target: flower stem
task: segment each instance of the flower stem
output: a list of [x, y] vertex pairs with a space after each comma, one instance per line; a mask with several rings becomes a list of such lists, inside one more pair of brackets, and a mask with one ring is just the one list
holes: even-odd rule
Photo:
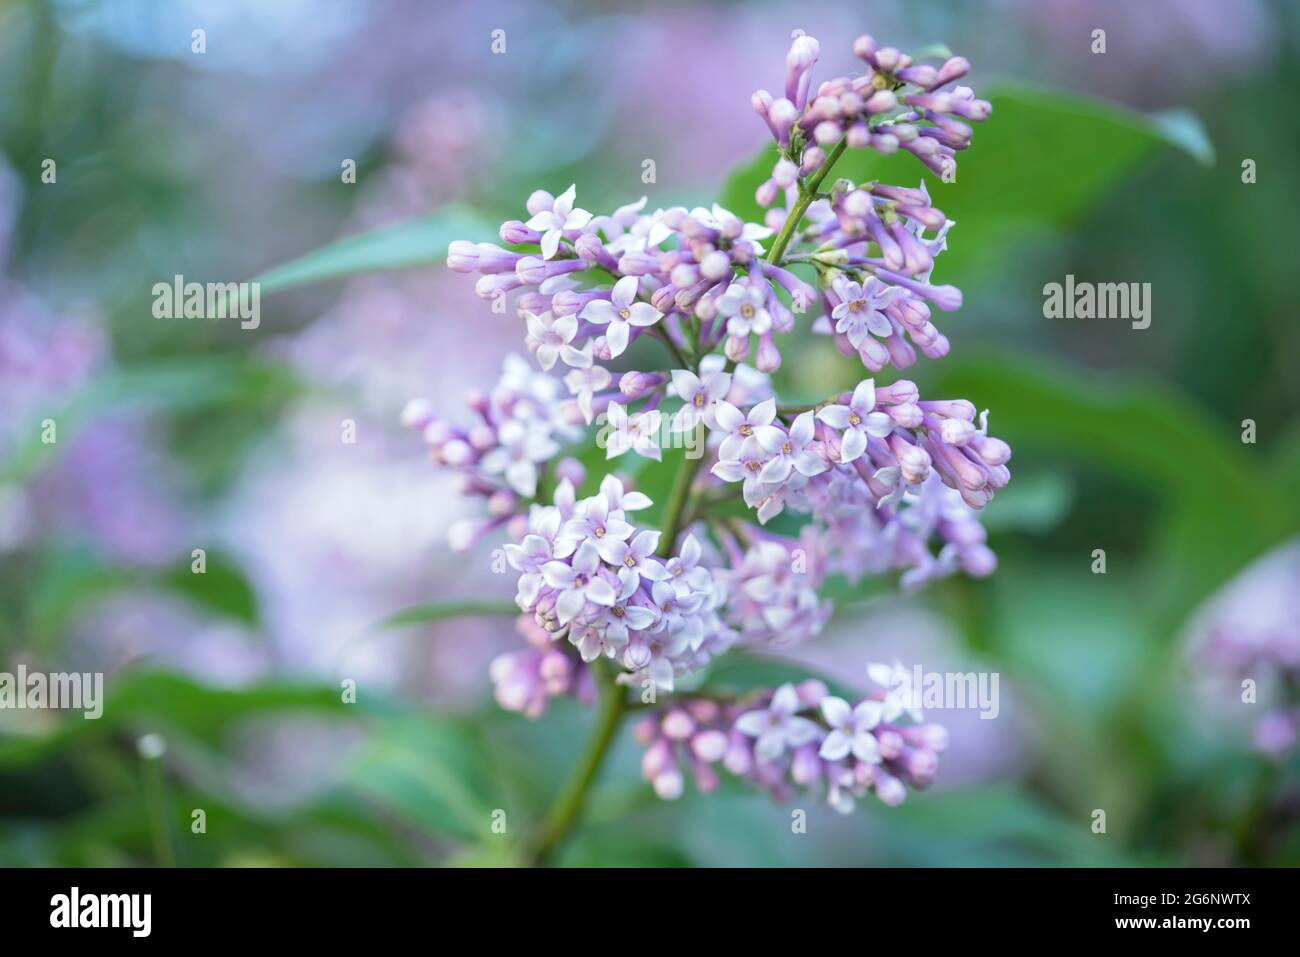
[[[545, 866], [569, 832], [581, 813], [587, 794], [609, 750], [622, 719], [628, 709], [625, 689], [616, 682], [613, 665], [606, 659], [600, 658], [590, 665], [599, 690], [600, 702], [595, 728], [580, 762], [548, 814], [529, 857], [533, 866]], [[658, 553], [663, 559], [671, 556], [682, 528], [694, 478], [703, 459], [686, 458], [676, 476], [666, 504], [663, 532]]]
[[531, 854], [532, 866], [546, 866], [581, 814], [588, 793], [608, 752], [626, 710], [626, 691], [616, 681], [609, 661], [602, 658], [592, 663], [592, 672], [599, 690], [600, 700], [596, 726], [580, 762], [546, 817]]
[[782, 256], [799, 226], [808, 208], [817, 196], [820, 186], [835, 163], [847, 148], [847, 139], [841, 139], [832, 150], [823, 164], [805, 183], [801, 185], [798, 198], [782, 226], [769, 251], [767, 259], [770, 263], [779, 264]]

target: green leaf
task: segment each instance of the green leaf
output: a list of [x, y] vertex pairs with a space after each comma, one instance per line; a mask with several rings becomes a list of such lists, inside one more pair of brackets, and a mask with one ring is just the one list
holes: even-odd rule
[[356, 704], [344, 704], [338, 687], [278, 680], [236, 689], [208, 686], [187, 677], [156, 670], [113, 675], [106, 680], [102, 717], [96, 720], [85, 719], [80, 712], [68, 712], [48, 731], [37, 734], [0, 738], [0, 768], [39, 762], [83, 739], [110, 735], [126, 730], [139, 734], [157, 730], [165, 736], [176, 734], [210, 747], [217, 747], [237, 721], [282, 713], [312, 712], [352, 720], [363, 714], [391, 713], [389, 703], [373, 694], [361, 695]]
[[[475, 727], [468, 722], [451, 719], [419, 717], [389, 724], [367, 749], [349, 776], [352, 787], [424, 830], [437, 834], [447, 834], [462, 840], [475, 841], [492, 836], [493, 811], [500, 805], [491, 800], [492, 776], [484, 759], [486, 744]], [[513, 833], [523, 822], [510, 820], [510, 808], [506, 807], [508, 833]]]
[[258, 623], [258, 603], [252, 586], [236, 563], [219, 552], [207, 552], [204, 574], [195, 574], [188, 559], [161, 571], [126, 567], [118, 564], [110, 564], [83, 550], [60, 550], [48, 554], [43, 560], [30, 601], [31, 628], [38, 639], [47, 640], [58, 634], [93, 602], [120, 590], [150, 588], [168, 591], [204, 610], [252, 626]]
[[134, 363], [99, 377], [50, 416], [58, 425], [57, 443], [42, 443], [40, 431], [33, 423], [30, 440], [15, 449], [0, 473], [0, 480], [21, 481], [35, 474], [87, 424], [109, 413], [192, 413], [242, 402], [251, 396], [278, 399], [302, 390], [302, 385], [286, 366], [238, 356], [197, 357], [188, 356]]
[[269, 270], [254, 278], [264, 294], [322, 281], [341, 278], [358, 274], [440, 264], [445, 260], [450, 243], [457, 239], [480, 241], [492, 238], [496, 230], [480, 217], [467, 210], [452, 206], [433, 215], [342, 239]]
[[743, 694], [750, 691], [774, 688], [786, 683], [796, 683], [811, 679], [823, 681], [834, 694], [851, 699], [859, 696], [854, 691], [802, 664], [772, 656], [734, 649], [711, 662], [703, 678], [702, 687], [709, 690], [737, 694]]
[[478, 600], [466, 600], [448, 599], [429, 602], [407, 608], [384, 619], [375, 627], [384, 629], [404, 627], [457, 617], [494, 616], [518, 616], [519, 607], [511, 601], [486, 599]]

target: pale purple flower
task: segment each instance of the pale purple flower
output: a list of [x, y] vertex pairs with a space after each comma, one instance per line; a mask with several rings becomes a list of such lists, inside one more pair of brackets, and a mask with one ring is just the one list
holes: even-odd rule
[[868, 435], [879, 438], [889, 435], [895, 424], [888, 414], [875, 411], [875, 392], [874, 379], [862, 380], [855, 389], [848, 405], [832, 405], [824, 407], [817, 412], [817, 419], [834, 428], [844, 430], [841, 445], [841, 462], [848, 464], [859, 458], [866, 451]]
[[753, 406], [748, 413], [743, 413], [728, 401], [720, 400], [715, 404], [711, 428], [725, 436], [719, 449], [719, 458], [724, 459], [735, 459], [739, 457], [740, 446], [751, 437], [765, 438], [769, 441], [777, 441], [781, 433], [772, 424], [776, 417], [776, 399], [769, 398]]
[[570, 186], [562, 195], [556, 198], [550, 208], [539, 211], [528, 220], [526, 225], [531, 229], [542, 232], [540, 244], [544, 259], [551, 260], [556, 254], [561, 240], [566, 232], [581, 230], [589, 224], [592, 218], [590, 212], [573, 206], [576, 200], [576, 184]]
[[856, 350], [870, 333], [885, 339], [894, 333], [893, 326], [883, 310], [907, 293], [901, 287], [885, 284], [875, 277], [869, 277], [864, 285], [841, 276], [834, 281], [834, 289], [843, 301], [832, 310], [832, 318], [836, 320], [835, 331], [845, 335]]
[[717, 301], [717, 310], [720, 315], [727, 317], [727, 332], [734, 337], [744, 337], [753, 334], [763, 334], [772, 328], [772, 319], [767, 307], [767, 292], [765, 287], [752, 286], [741, 282], [733, 282]]
[[504, 547], [504, 553], [509, 565], [522, 573], [518, 583], [518, 600], [522, 607], [530, 607], [534, 605], [545, 582], [542, 572], [543, 566], [555, 558], [553, 543], [541, 534], [527, 534], [519, 544], [507, 543]]
[[671, 372], [673, 391], [683, 400], [683, 405], [673, 418], [671, 429], [678, 432], [691, 430], [702, 420], [708, 426], [717, 402], [725, 397], [730, 389], [732, 376], [728, 373], [719, 371], [704, 374], [703, 380], [692, 371], [678, 369]]
[[918, 706], [920, 690], [913, 687], [912, 675], [900, 662], [896, 661], [892, 666], [881, 663], [873, 663], [868, 666], [868, 675], [871, 680], [886, 691], [885, 698], [882, 704], [882, 718], [886, 721], [893, 721], [905, 713], [911, 720], [919, 723], [924, 720], [922, 712]]
[[575, 396], [579, 410], [588, 424], [594, 420], [594, 394], [607, 388], [611, 383], [612, 377], [609, 371], [602, 366], [590, 364], [586, 367], [576, 367], [566, 374], [563, 380], [571, 395]]
[[736, 721], [735, 728], [749, 737], [756, 738], [755, 755], [760, 763], [769, 763], [780, 757], [788, 748], [793, 749], [817, 740], [822, 732], [818, 725], [812, 721], [796, 714], [802, 706], [793, 684], [785, 684], [776, 690], [768, 707], [743, 713]]
[[616, 357], [626, 350], [632, 327], [648, 327], [653, 325], [663, 316], [662, 312], [649, 303], [636, 301], [638, 290], [638, 277], [626, 275], [613, 286], [610, 300], [597, 299], [587, 304], [580, 313], [581, 318], [598, 325], [607, 325], [605, 336], [612, 357]]
[[625, 490], [622, 481], [615, 475], [610, 474], [601, 481], [599, 491], [608, 503], [611, 510], [622, 512], [639, 511], [650, 507], [654, 504], [644, 493], [634, 490]]
[[591, 366], [592, 360], [591, 352], [583, 352], [571, 344], [578, 331], [577, 318], [571, 315], [556, 318], [550, 311], [539, 314], [526, 313], [526, 343], [536, 353], [540, 367], [548, 371], [553, 368], [557, 360], [563, 358], [566, 365], [577, 368]]
[[827, 696], [822, 702], [822, 713], [830, 729], [819, 750], [819, 756], [829, 761], [840, 761], [851, 753], [857, 760], [869, 763], [877, 763], [881, 760], [875, 736], [871, 732], [881, 721], [883, 710], [881, 702], [867, 699], [852, 707], [843, 699], [835, 696]]
[[606, 412], [605, 446], [607, 459], [618, 457], [629, 451], [656, 461], [662, 461], [662, 451], [657, 441], [661, 425], [661, 413], [656, 409], [628, 416], [625, 406], [611, 401]]
[[546, 584], [559, 592], [556, 601], [556, 613], [560, 624], [566, 624], [583, 611], [587, 602], [602, 606], [612, 606], [619, 595], [612, 584], [598, 574], [601, 568], [600, 558], [595, 546], [585, 542], [574, 554], [570, 562], [552, 561], [543, 565], [541, 571]]
[[757, 440], [772, 457], [765, 465], [759, 476], [761, 481], [768, 484], [779, 484], [785, 482], [793, 470], [808, 478], [826, 472], [828, 467], [822, 456], [814, 449], [815, 417], [810, 410], [796, 417], [788, 433], [764, 430], [756, 435]]
[[590, 499], [584, 508], [565, 523], [561, 534], [577, 543], [589, 541], [599, 548], [602, 543], [610, 541], [627, 541], [636, 529], [622, 518], [621, 511], [609, 508], [607, 499], [601, 494]]
[[734, 457], [720, 457], [718, 462], [712, 466], [711, 473], [726, 482], [732, 483], [743, 482], [743, 497], [746, 503], [752, 507], [756, 506], [768, 494], [761, 475], [771, 456], [756, 439], [751, 437], [732, 449]]
[[608, 538], [600, 540], [595, 546], [601, 559], [616, 569], [626, 593], [634, 591], [643, 578], [653, 581], [663, 581], [669, 574], [654, 555], [660, 541], [660, 531], [647, 529], [639, 532], [630, 541]]

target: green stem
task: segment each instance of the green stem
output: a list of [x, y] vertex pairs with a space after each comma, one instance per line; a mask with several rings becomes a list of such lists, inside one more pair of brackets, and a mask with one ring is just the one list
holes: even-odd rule
[[821, 167], [800, 187], [799, 196], [777, 235], [767, 256], [768, 262], [778, 264], [780, 260], [802, 220], [811, 203], [816, 199], [820, 186], [835, 163], [847, 148], [847, 139], [842, 139], [833, 149]]
[[682, 520], [686, 509], [694, 479], [705, 456], [701, 455], [695, 458], [686, 457], [676, 476], [665, 507], [663, 530], [658, 551], [660, 558], [672, 557], [683, 524]]
[[580, 762], [547, 815], [531, 855], [532, 866], [546, 866], [581, 814], [588, 793], [610, 748], [627, 707], [625, 689], [617, 683], [610, 662], [602, 658], [593, 663], [591, 667], [599, 689], [600, 703], [595, 729]]

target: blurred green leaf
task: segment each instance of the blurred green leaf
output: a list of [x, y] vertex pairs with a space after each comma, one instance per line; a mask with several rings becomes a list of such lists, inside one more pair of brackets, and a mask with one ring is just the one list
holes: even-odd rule
[[310, 712], [354, 720], [363, 714], [387, 714], [393, 710], [387, 701], [372, 694], [361, 696], [355, 704], [344, 704], [338, 687], [278, 680], [235, 689], [209, 686], [180, 675], [156, 671], [144, 671], [111, 676], [106, 679], [102, 718], [88, 721], [79, 711], [63, 714], [48, 730], [29, 735], [0, 737], [0, 768], [38, 762], [79, 741], [129, 730], [133, 735], [146, 733], [177, 734], [214, 748], [238, 721], [281, 713]]
[[786, 683], [796, 683], [811, 679], [823, 681], [834, 694], [851, 699], [859, 696], [852, 690], [802, 664], [773, 656], [761, 655], [732, 648], [728, 653], [717, 658], [709, 665], [702, 682], [702, 687], [708, 690], [740, 695], [753, 691], [773, 688]]
[[456, 617], [495, 616], [516, 616], [520, 613], [517, 605], [510, 601], [489, 599], [475, 600], [446, 599], [420, 604], [398, 612], [382, 620], [376, 628], [398, 628]]
[[[471, 723], [447, 718], [418, 717], [388, 724], [369, 746], [348, 777], [355, 789], [429, 833], [451, 835], [464, 841], [479, 841], [492, 836], [492, 814], [505, 803], [492, 793], [493, 779], [484, 756], [486, 744]], [[507, 834], [515, 834], [525, 821], [510, 821], [510, 808], [501, 808], [507, 812]]]
[[16, 447], [0, 472], [0, 480], [21, 481], [35, 474], [61, 450], [68, 447], [78, 432], [96, 419], [113, 414], [180, 414], [201, 412], [259, 398], [276, 401], [300, 391], [303, 386], [287, 366], [243, 356], [190, 356], [138, 362], [109, 372], [97, 379], [49, 416], [57, 423], [57, 443], [43, 443], [40, 429], [33, 423], [28, 441]]
[[195, 574], [188, 559], [170, 568], [158, 571], [105, 562], [85, 550], [56, 550], [45, 556], [31, 595], [29, 611], [32, 631], [43, 642], [58, 634], [93, 602], [119, 590], [146, 588], [165, 590], [192, 603], [199, 608], [252, 626], [258, 623], [258, 604], [253, 588], [240, 568], [220, 552], [209, 551], [206, 556], [206, 572]]
[[430, 216], [342, 239], [253, 277], [264, 294], [322, 281], [341, 278], [358, 274], [441, 264], [446, 258], [448, 247], [453, 240], [487, 241], [495, 238], [496, 228], [468, 210], [452, 206]]

